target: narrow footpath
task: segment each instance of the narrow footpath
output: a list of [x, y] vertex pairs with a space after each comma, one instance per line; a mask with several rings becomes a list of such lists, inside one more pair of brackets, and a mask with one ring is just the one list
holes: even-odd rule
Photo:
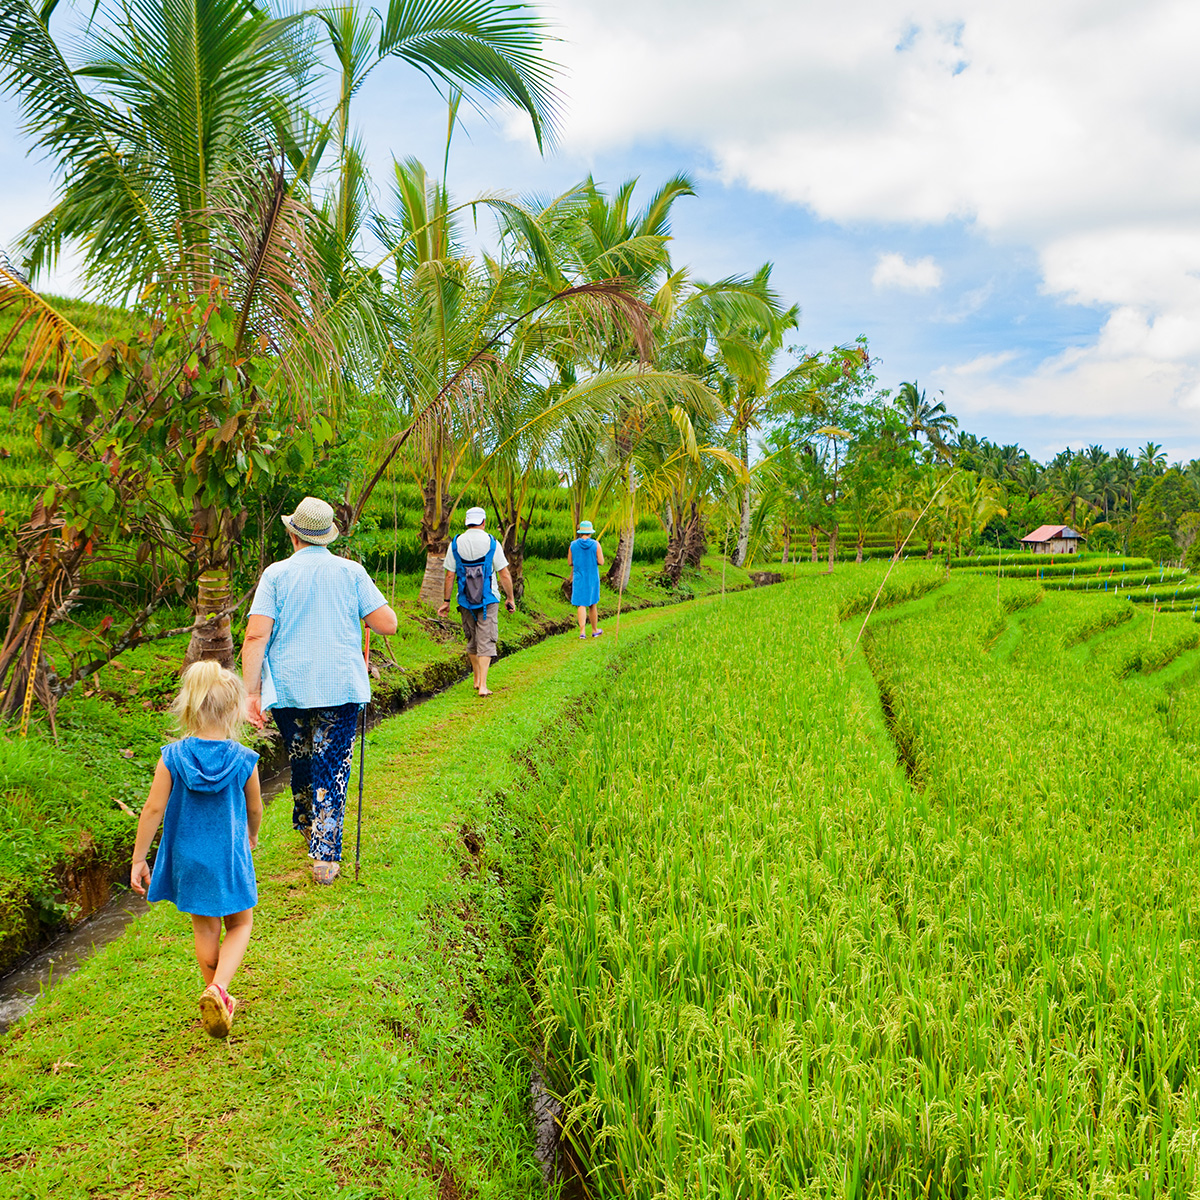
[[251, 949], [232, 990], [241, 1002], [234, 1031], [226, 1043], [207, 1038], [197, 1020], [198, 979], [187, 918], [162, 903], [40, 1001], [31, 1015], [0, 1040], [0, 1194], [6, 1197], [317, 1197], [514, 1198], [545, 1194], [530, 1127], [526, 996], [511, 948], [533, 909], [536, 883], [526, 828], [513, 823], [523, 780], [568, 746], [570, 705], [611, 680], [614, 663], [652, 633], [721, 598], [686, 605], [626, 614], [618, 647], [612, 625], [600, 640], [561, 635], [495, 664], [489, 680], [495, 695], [482, 701], [464, 683], [379, 725], [367, 738], [361, 883], [353, 882], [354, 814], [347, 811], [344, 876], [330, 889], [311, 883], [303, 841], [291, 830], [288, 795], [268, 808], [256, 857], [260, 894]]

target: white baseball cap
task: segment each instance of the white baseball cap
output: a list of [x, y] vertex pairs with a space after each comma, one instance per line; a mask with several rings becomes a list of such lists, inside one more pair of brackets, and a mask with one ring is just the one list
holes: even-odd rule
[[471, 507], [466, 511], [465, 518], [465, 526], [480, 526], [484, 524], [486, 519], [486, 514], [484, 508], [480, 507]]

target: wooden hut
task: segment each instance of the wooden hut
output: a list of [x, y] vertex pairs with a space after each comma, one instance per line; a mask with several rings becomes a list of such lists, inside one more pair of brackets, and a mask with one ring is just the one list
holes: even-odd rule
[[1021, 539], [1023, 548], [1033, 553], [1058, 554], [1073, 554], [1078, 552], [1083, 536], [1066, 525], [1042, 525]]

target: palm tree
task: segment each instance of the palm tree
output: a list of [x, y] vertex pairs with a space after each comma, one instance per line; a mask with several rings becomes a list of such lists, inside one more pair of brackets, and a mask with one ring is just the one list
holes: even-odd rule
[[[274, 18], [248, 0], [132, 0], [104, 22], [89, 24], [78, 40], [81, 61], [72, 65], [46, 25], [54, 5], [37, 10], [26, 0], [7, 0], [0, 8], [0, 82], [20, 98], [27, 133], [55, 162], [62, 180], [56, 206], [29, 229], [22, 242], [33, 270], [52, 264], [67, 242], [81, 245], [88, 280], [113, 298], [144, 295], [147, 283], [186, 305], [202, 298], [214, 277], [224, 281], [240, 309], [230, 348], [236, 353], [256, 340], [283, 360], [271, 392], [304, 403], [334, 403], [347, 379], [336, 367], [340, 338], [330, 335], [339, 319], [352, 321], [356, 304], [329, 303], [321, 285], [330, 265], [314, 248], [313, 229], [329, 227], [295, 200], [308, 189], [330, 125], [337, 129], [340, 186], [332, 222], [334, 254], [344, 255], [362, 177], [349, 126], [349, 98], [373, 65], [392, 55], [404, 59], [430, 75], [518, 105], [529, 114], [540, 142], [554, 106], [540, 23], [529, 9], [492, 0], [394, 0], [380, 21], [374, 52], [367, 45], [373, 17], [333, 13], [324, 17], [343, 83], [333, 115], [323, 124], [297, 119], [309, 97], [315, 65], [302, 14]], [[194, 537], [205, 546], [211, 571], [202, 580], [191, 654], [232, 658], [231, 641], [203, 642], [198, 631], [203, 618], [229, 609], [228, 559], [238, 514], [194, 512]], [[41, 319], [46, 305], [26, 297], [8, 274], [0, 276], [0, 306], [21, 296], [23, 319]], [[289, 181], [283, 164], [269, 166], [274, 145], [282, 145], [293, 175]]]
[[959, 422], [947, 410], [944, 402], [931, 403], [915, 381], [901, 383], [897, 395], [897, 405], [914, 440], [923, 436], [934, 454], [949, 460], [947, 440]]
[[1164, 472], [1166, 465], [1166, 456], [1161, 445], [1149, 441], [1139, 449], [1137, 461], [1140, 473], [1150, 476], [1156, 476]]
[[993, 481], [970, 472], [963, 472], [951, 483], [945, 494], [944, 504], [948, 514], [954, 540], [956, 556], [961, 553], [962, 542], [976, 536], [994, 517], [1008, 515], [1004, 503], [1004, 492]]
[[1025, 491], [1027, 497], [1032, 498], [1044, 487], [1044, 474], [1034, 460], [1025, 457], [1013, 477], [1014, 481]]
[[1082, 456], [1077, 456], [1058, 473], [1055, 488], [1057, 501], [1063, 506], [1069, 506], [1071, 525], [1075, 525], [1077, 504], [1081, 501], [1086, 504], [1091, 502], [1095, 494]]
[[914, 481], [905, 479], [898, 475], [880, 493], [880, 502], [883, 524], [893, 539], [893, 559], [898, 559], [905, 538], [918, 518], [920, 511], [913, 498], [914, 490]]
[[[696, 193], [689, 177], [679, 174], [667, 180], [640, 211], [632, 208], [637, 179], [626, 180], [610, 197], [604, 194], [590, 176], [581, 186], [526, 217], [514, 212], [510, 220], [509, 232], [523, 237], [548, 282], [598, 282], [618, 277], [625, 281], [633, 295], [650, 303], [673, 276], [667, 246], [670, 236], [670, 212], [678, 198]], [[642, 431], [642, 415], [635, 404], [618, 401], [609, 417], [608, 432], [615, 458], [623, 473], [623, 505], [626, 513], [606, 577], [611, 587], [622, 591], [629, 579], [636, 525], [632, 497], [638, 483], [631, 455]], [[598, 370], [649, 359], [653, 351], [647, 339], [632, 338], [628, 329], [614, 329], [611, 338], [600, 348], [593, 367]]]
[[1110, 501], [1115, 499], [1117, 494], [1117, 478], [1115, 462], [1106, 453], [1099, 462], [1092, 465], [1091, 475], [1096, 497], [1102, 505], [1104, 510], [1104, 520], [1108, 520], [1110, 509]]
[[[285, 128], [311, 96], [318, 75], [303, 13], [275, 19], [247, 0], [137, 0], [114, 11], [107, 23], [90, 23], [78, 38], [81, 61], [72, 65], [29, 0], [8, 0], [0, 9], [0, 65], [6, 87], [18, 95], [32, 142], [54, 161], [63, 180], [55, 207], [33, 225], [22, 242], [33, 271], [51, 265], [68, 242], [81, 244], [86, 274], [112, 297], [139, 293], [146, 281], [186, 269], [204, 280], [222, 239], [217, 211], [240, 200], [236, 185], [249, 164], [261, 163], [279, 143], [288, 144]], [[348, 237], [346, 159], [353, 146], [349, 117], [350, 98], [380, 61], [398, 56], [432, 77], [510, 102], [529, 114], [540, 143], [556, 108], [548, 64], [541, 54], [542, 24], [532, 9], [491, 0], [393, 0], [383, 18], [345, 8], [321, 16], [341, 71], [337, 102], [327, 122], [309, 123], [309, 139], [293, 146], [298, 184], [306, 183], [332, 124], [337, 134], [340, 197], [336, 205], [341, 232]], [[79, 79], [96, 81], [85, 92]]]
[[796, 327], [799, 316], [798, 305], [785, 309], [770, 285], [772, 266], [767, 262], [752, 277], [732, 277], [710, 284], [698, 282], [693, 286], [678, 272], [659, 294], [659, 307], [672, 315], [661, 337], [660, 359], [703, 377], [724, 399], [732, 415], [726, 437], [742, 465], [738, 537], [730, 560], [734, 565], [743, 566], [748, 554], [751, 518], [750, 439], [779, 394], [787, 392], [803, 371], [801, 367], [771, 381], [785, 332]]
[[1132, 513], [1134, 493], [1137, 477], [1137, 462], [1133, 454], [1127, 448], [1119, 448], [1115, 452], [1113, 461], [1117, 487], [1123, 494], [1127, 509]]
[[741, 497], [738, 536], [731, 560], [738, 567], [745, 565], [748, 550], [751, 503], [749, 476], [751, 436], [771, 406], [778, 386], [787, 389], [791, 372], [772, 384], [773, 367], [786, 332], [798, 326], [799, 306], [784, 308], [770, 287], [771, 264], [767, 263], [752, 277], [747, 292], [726, 290], [719, 297], [720, 303], [705, 306], [714, 347], [714, 357], [725, 380], [732, 405], [733, 420], [729, 432], [746, 478]]

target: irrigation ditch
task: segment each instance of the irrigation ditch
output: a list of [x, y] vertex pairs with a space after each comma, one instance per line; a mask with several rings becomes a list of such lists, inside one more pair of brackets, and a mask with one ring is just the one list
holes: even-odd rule
[[[135, 827], [132, 817], [129, 840], [123, 852], [102, 856], [86, 838], [75, 854], [53, 867], [56, 905], [72, 912], [72, 918], [47, 927], [40, 908], [32, 902], [9, 906], [0, 918], [0, 1035], [30, 1010], [41, 993], [78, 969], [91, 954], [118, 938], [131, 922], [148, 910], [148, 905], [125, 886]], [[373, 684], [374, 698], [367, 708], [367, 729], [449, 690], [471, 673], [464, 653], [413, 671], [397, 664], [382, 666]], [[290, 781], [286, 750], [273, 727], [257, 739], [265, 802], [269, 803]], [[517, 640], [499, 640], [497, 658], [504, 658], [576, 628], [574, 614], [558, 619], [544, 618]], [[781, 582], [784, 577], [776, 572], [752, 572], [749, 583], [729, 587], [734, 592]], [[637, 603], [624, 610], [628, 612], [686, 604], [694, 596]], [[470, 834], [464, 829], [464, 845]]]

